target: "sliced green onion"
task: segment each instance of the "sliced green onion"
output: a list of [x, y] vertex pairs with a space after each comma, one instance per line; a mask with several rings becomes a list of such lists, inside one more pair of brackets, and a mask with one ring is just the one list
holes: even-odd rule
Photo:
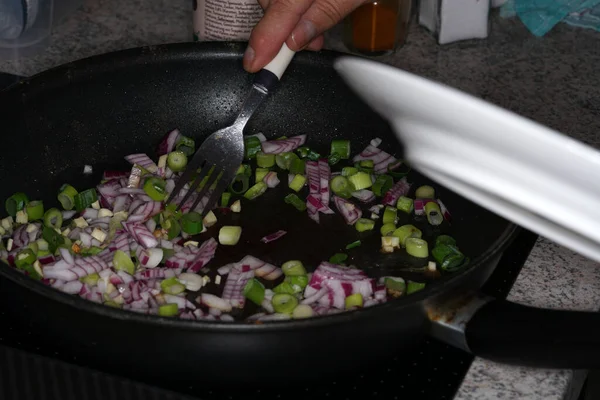
[[135, 265], [130, 256], [126, 253], [121, 250], [116, 250], [113, 259], [113, 265], [116, 270], [122, 270], [126, 272], [132, 276], [135, 272]]
[[441, 244], [447, 245], [451, 245], [456, 246], [456, 240], [450, 236], [448, 235], [440, 235], [436, 238], [436, 242], [435, 245], [437, 246]]
[[347, 178], [343, 176], [336, 176], [331, 180], [330, 185], [332, 191], [338, 196], [346, 199], [351, 197], [353, 189], [353, 186]]
[[435, 189], [432, 187], [428, 185], [423, 185], [416, 189], [415, 196], [416, 198], [429, 199], [434, 199], [435, 197]]
[[356, 241], [351, 243], [346, 246], [346, 250], [349, 250], [360, 246], [361, 245], [361, 241], [359, 240]]
[[389, 164], [388, 167], [388, 174], [392, 176], [394, 178], [399, 179], [409, 174], [411, 170], [411, 167], [405, 162], [403, 162], [400, 168], [401, 169], [393, 169], [391, 168], [395, 165], [393, 164]]
[[272, 300], [272, 304], [275, 312], [280, 313], [287, 314], [291, 314], [298, 304], [298, 300], [295, 296], [288, 294], [278, 293], [273, 296]]
[[31, 249], [36, 256], [37, 256], [39, 251], [39, 247], [37, 243], [38, 242], [32, 242], [27, 245], [27, 248]]
[[362, 172], [358, 172], [348, 178], [354, 189], [353, 191], [356, 191], [366, 189], [372, 187], [372, 181], [369, 173]]
[[89, 207], [98, 200], [96, 190], [94, 189], [88, 189], [75, 195], [74, 200], [74, 204], [76, 211], [80, 212]]
[[337, 253], [330, 257], [329, 262], [333, 264], [339, 265], [343, 265], [344, 262], [348, 259], [348, 255], [344, 253]]
[[58, 199], [62, 206], [66, 210], [72, 210], [75, 204], [74, 201], [75, 196], [79, 193], [77, 191], [72, 185], [65, 184], [60, 188], [60, 192], [58, 195]]
[[257, 305], [261, 305], [264, 299], [265, 295], [265, 287], [260, 281], [254, 278], [249, 280], [245, 286], [243, 290], [243, 295], [248, 299]]
[[291, 283], [285, 281], [273, 288], [273, 292], [276, 293], [282, 293], [293, 294], [297, 293], [297, 292], [293, 287]]
[[296, 276], [286, 276], [284, 280], [286, 282], [290, 283], [295, 290], [296, 290], [296, 286], [301, 290], [295, 292], [299, 292], [304, 289], [305, 289], [308, 284], [309, 280], [307, 275], [300, 275]]
[[[108, 300], [103, 303], [104, 307], [105, 306], [116, 308], [121, 308], [122, 306], [121, 304], [115, 303], [117, 302], [110, 300]], [[107, 295], [105, 293], [105, 299]]]
[[346, 309], [350, 309], [356, 307], [362, 307], [363, 305], [363, 297], [360, 293], [356, 293], [346, 297], [345, 302], [345, 307]]
[[388, 175], [378, 175], [373, 185], [371, 190], [373, 191], [376, 196], [383, 196], [390, 190], [393, 185], [393, 178]]
[[235, 245], [239, 242], [241, 235], [243, 229], [239, 226], [224, 226], [220, 228], [219, 235], [219, 243], [223, 245]]
[[6, 210], [9, 216], [14, 217], [16, 216], [17, 212], [23, 210], [29, 201], [27, 196], [23, 192], [19, 192], [14, 194], [6, 200], [5, 205]]
[[295, 276], [306, 275], [307, 273], [301, 261], [297, 260], [292, 260], [285, 262], [281, 267], [284, 274], [284, 275], [289, 276]]
[[167, 230], [167, 234], [168, 240], [172, 240], [178, 236], [180, 236], [179, 235], [181, 231], [181, 227], [178, 221], [173, 217], [168, 217], [162, 224], [162, 228], [166, 230]]
[[256, 168], [255, 173], [255, 181], [258, 182], [262, 182], [264, 178], [270, 171], [268, 168]]
[[337, 164], [341, 160], [341, 156], [339, 154], [335, 153], [331, 154], [330, 154], [327, 160], [328, 160], [328, 164], [332, 166]]
[[297, 319], [309, 318], [313, 316], [314, 312], [312, 308], [309, 305], [305, 305], [301, 304], [296, 307], [292, 313], [292, 318]]
[[297, 192], [299, 192], [304, 186], [306, 182], [306, 177], [302, 175], [298, 174], [294, 176], [294, 177], [288, 186], [293, 190]]
[[418, 238], [412, 237], [406, 238], [405, 244], [406, 250], [408, 254], [418, 258], [427, 258], [429, 254], [427, 241]]
[[355, 228], [358, 232], [362, 232], [370, 230], [373, 230], [376, 222], [370, 219], [363, 218], [359, 218], [355, 224]]
[[44, 226], [42, 232], [42, 237], [48, 244], [48, 250], [53, 254], [55, 253], [58, 247], [64, 244], [66, 239], [54, 229], [46, 226]]
[[79, 254], [83, 256], [90, 256], [99, 254], [103, 249], [99, 247], [91, 246], [93, 247], [91, 247], [87, 249], [81, 249], [80, 253]]
[[465, 260], [465, 256], [461, 253], [455, 245], [448, 245], [440, 243], [435, 246], [432, 250], [431, 253], [433, 257], [443, 270], [449, 271], [453, 271], [461, 267]]
[[342, 170], [342, 176], [347, 177], [354, 175], [360, 171], [357, 168], [353, 167], [344, 167]]
[[382, 220], [383, 224], [393, 223], [395, 224], [396, 223], [397, 215], [397, 209], [393, 207], [389, 206], [386, 206], [383, 216]]
[[273, 154], [266, 154], [261, 151], [256, 154], [257, 165], [262, 168], [269, 168], [274, 166], [275, 164], [275, 155]]
[[26, 265], [32, 265], [36, 260], [37, 259], [35, 254], [33, 250], [26, 248], [18, 253], [15, 258], [14, 261], [16, 267], [20, 269], [24, 267]]
[[252, 176], [252, 168], [250, 165], [246, 164], [242, 164], [238, 169], [237, 173], [235, 174], [237, 175], [241, 174], [250, 177]]
[[331, 149], [330, 154], [338, 154], [341, 159], [349, 159], [350, 157], [351, 150], [350, 141], [348, 140], [344, 140], [336, 139], [331, 142]]
[[175, 253], [176, 252], [172, 249], [165, 249], [167, 248], [163, 249], [163, 257], [161, 261], [163, 263], [165, 263], [168, 258], [172, 257]]
[[275, 160], [278, 167], [285, 170], [289, 170], [294, 160], [299, 160], [301, 161], [297, 155], [295, 153], [291, 152], [286, 152], [284, 153], [278, 154], [275, 156]]
[[43, 218], [45, 226], [58, 229], [62, 227], [62, 224], [63, 220], [61, 211], [56, 208], [52, 208], [48, 210], [44, 214]]
[[421, 283], [412, 281], [408, 281], [407, 288], [407, 294], [411, 294], [418, 291], [422, 290], [426, 285], [425, 283]]
[[374, 168], [374, 161], [372, 160], [362, 160], [358, 163], [360, 168], [371, 170]]
[[426, 213], [428, 222], [432, 225], [437, 226], [441, 224], [444, 219], [439, 206], [437, 203], [431, 201], [426, 203], [424, 208]]
[[98, 273], [92, 273], [92, 274], [85, 276], [81, 278], [80, 279], [81, 282], [90, 286], [95, 286], [98, 282], [100, 278]]
[[414, 225], [408, 224], [399, 227], [394, 231], [392, 235], [399, 238], [400, 243], [402, 247], [405, 247], [405, 243], [408, 238], [422, 238], [422, 232], [417, 228]]
[[145, 180], [143, 187], [144, 192], [153, 200], [156, 201], [164, 201], [167, 195], [166, 188], [166, 183], [164, 180], [157, 177], [151, 177]]
[[42, 277], [38, 272], [33, 265], [31, 265], [27, 264], [20, 268], [22, 271], [26, 272], [26, 275], [35, 280], [40, 280], [43, 278]]
[[186, 233], [190, 235], [195, 235], [201, 233], [203, 229], [203, 220], [201, 214], [197, 212], [192, 211], [183, 215], [180, 222], [182, 230]]
[[385, 225], [384, 223], [380, 229], [380, 232], [382, 236], [386, 236], [396, 230], [396, 225], [393, 223], [386, 223]]
[[318, 161], [321, 157], [322, 156], [318, 153], [312, 150], [310, 150], [306, 158], [307, 158], [312, 161]]
[[44, 215], [44, 206], [42, 201], [30, 201], [25, 207], [28, 218], [28, 221], [33, 221], [42, 219]]
[[221, 207], [224, 207], [222, 208], [228, 207], [231, 197], [231, 193], [227, 192], [223, 192], [223, 193], [221, 196]]
[[304, 146], [302, 147], [301, 147], [296, 150], [300, 158], [305, 158], [309, 155], [310, 151], [310, 150], [308, 147]]
[[185, 153], [181, 151], [174, 151], [169, 153], [167, 159], [167, 164], [169, 168], [174, 172], [179, 172], [184, 170], [187, 165], [188, 161], [187, 157]]
[[161, 288], [163, 292], [169, 294], [173, 295], [177, 295], [184, 292], [185, 290], [185, 286], [178, 280], [174, 277], [163, 280], [161, 283]]
[[384, 281], [387, 290], [390, 291], [393, 296], [398, 297], [402, 295], [406, 292], [406, 284], [403, 278], [397, 277], [386, 277]]
[[43, 239], [39, 239], [36, 241], [39, 251], [47, 251], [48, 249], [48, 242]]
[[237, 195], [245, 194], [249, 187], [249, 178], [247, 175], [243, 174], [238, 174], [234, 179], [230, 185], [229, 190], [233, 193]]
[[167, 303], [169, 304], [160, 305], [158, 309], [158, 315], [166, 317], [175, 316], [178, 314], [178, 305], [174, 303]]
[[413, 211], [414, 203], [413, 199], [409, 198], [405, 196], [402, 196], [398, 199], [397, 204], [397, 209], [408, 214], [409, 214]]
[[305, 166], [306, 162], [303, 160], [298, 158], [294, 158], [296, 159], [293, 159], [289, 169], [290, 173], [292, 174], [299, 175], [297, 174], [303, 175], [305, 172]]
[[285, 203], [289, 204], [293, 206], [299, 211], [305, 211], [307, 207], [306, 208], [306, 203], [299, 198], [296, 194], [291, 193], [287, 195], [284, 199]]
[[257, 183], [249, 189], [248, 190], [244, 195], [245, 199], [251, 200], [255, 199], [265, 193], [267, 189], [267, 185], [266, 183], [261, 181]]
[[255, 136], [249, 136], [244, 138], [244, 142], [245, 158], [248, 159], [252, 159], [256, 157], [257, 153], [261, 151], [261, 142], [259, 138]]
[[179, 151], [183, 152], [188, 157], [194, 154], [195, 150], [195, 140], [186, 136], [180, 135], [176, 145], [176, 150]]

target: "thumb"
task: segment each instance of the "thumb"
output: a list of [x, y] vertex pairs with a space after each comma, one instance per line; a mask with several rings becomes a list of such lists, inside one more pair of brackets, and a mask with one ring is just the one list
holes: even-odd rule
[[249, 40], [249, 45], [244, 56], [244, 68], [249, 72], [255, 72], [262, 68], [275, 57], [283, 44], [296, 26], [301, 17], [309, 8], [314, 0], [270, 0], [263, 17], [253, 30]]

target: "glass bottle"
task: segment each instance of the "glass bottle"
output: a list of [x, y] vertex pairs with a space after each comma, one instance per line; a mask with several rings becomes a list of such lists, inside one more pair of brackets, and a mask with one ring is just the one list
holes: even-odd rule
[[369, 2], [359, 7], [345, 20], [344, 43], [350, 51], [370, 56], [379, 56], [392, 53], [404, 44], [408, 32], [413, 0], [378, 0]]

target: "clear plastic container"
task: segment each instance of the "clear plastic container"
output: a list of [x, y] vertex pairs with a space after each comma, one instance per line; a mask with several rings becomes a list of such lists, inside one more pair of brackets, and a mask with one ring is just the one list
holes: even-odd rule
[[31, 56], [44, 50], [49, 44], [53, 25], [82, 5], [83, 0], [0, 0], [0, 60], [8, 60]]

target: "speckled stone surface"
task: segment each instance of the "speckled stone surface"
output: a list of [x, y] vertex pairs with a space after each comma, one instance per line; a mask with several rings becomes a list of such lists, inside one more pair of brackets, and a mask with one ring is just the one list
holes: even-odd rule
[[[493, 15], [488, 40], [461, 42], [440, 47], [430, 35], [418, 26], [412, 26], [406, 45], [395, 54], [380, 59], [385, 62], [460, 89], [530, 118], [600, 148], [600, 69], [600, 33], [560, 25], [543, 38], [535, 38], [516, 20], [502, 20]], [[106, 52], [145, 45], [187, 41], [191, 40], [191, 13], [187, 2], [160, 0], [144, 1], [86, 0], [85, 5], [56, 27], [50, 47], [43, 53], [25, 60], [0, 62], [0, 71], [28, 76], [63, 63]], [[541, 237], [536, 244], [508, 298], [520, 303], [543, 307], [597, 311], [600, 307], [600, 266]], [[553, 371], [509, 366], [475, 359], [455, 398], [463, 400], [520, 399], [542, 400], [577, 399], [587, 371]], [[339, 28], [333, 30], [327, 39], [327, 48], [342, 50]]]

